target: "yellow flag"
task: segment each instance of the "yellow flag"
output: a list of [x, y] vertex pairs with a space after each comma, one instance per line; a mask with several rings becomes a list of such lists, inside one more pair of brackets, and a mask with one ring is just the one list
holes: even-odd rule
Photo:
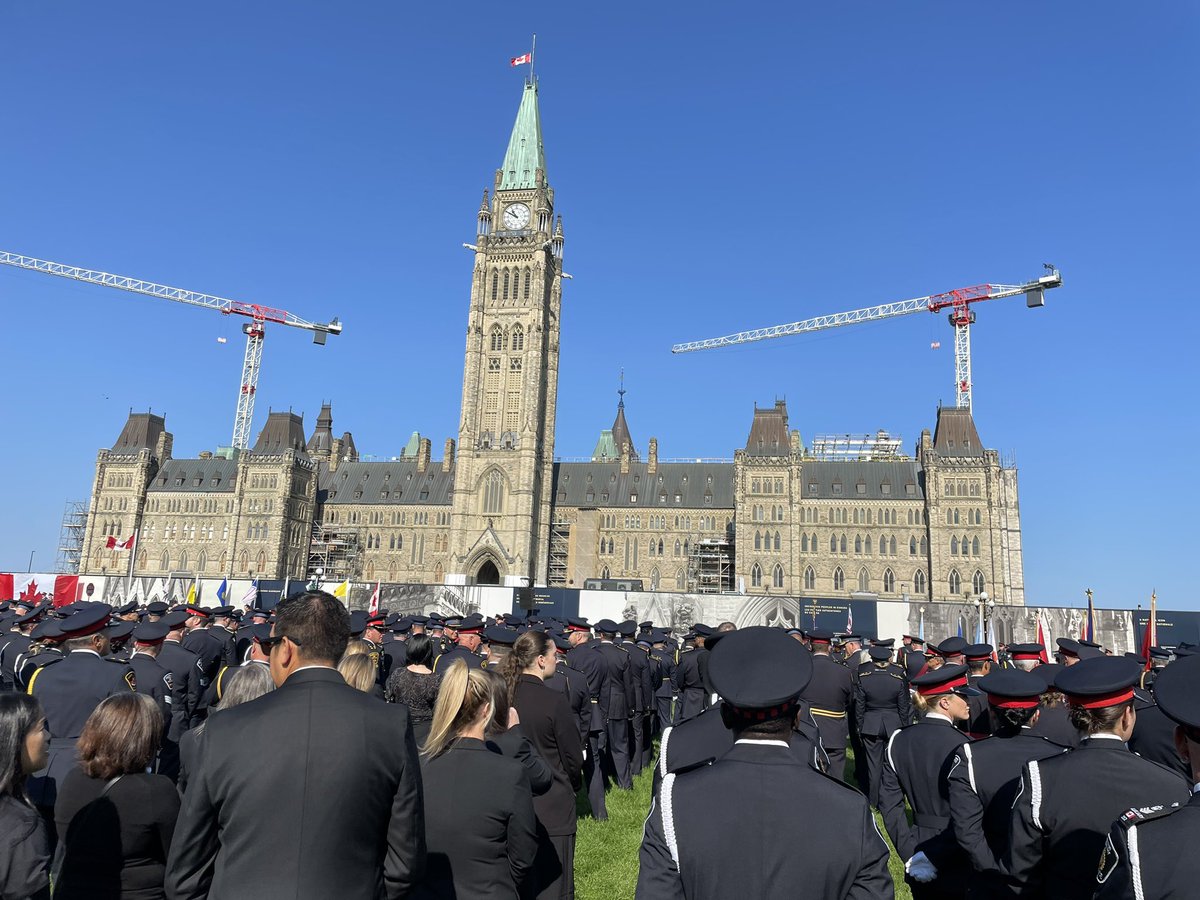
[[196, 602], [196, 585], [194, 581], [190, 586], [189, 589], [186, 600], [187, 605], [194, 605]]
[[333, 596], [344, 601], [348, 600], [350, 585], [349, 579], [347, 579], [333, 590]]

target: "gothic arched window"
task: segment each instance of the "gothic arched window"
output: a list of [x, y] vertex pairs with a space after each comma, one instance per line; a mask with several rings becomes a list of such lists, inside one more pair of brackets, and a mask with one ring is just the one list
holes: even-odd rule
[[485, 478], [483, 488], [483, 514], [498, 514], [503, 512], [504, 502], [505, 483], [503, 474], [498, 470], [492, 470]]
[[869, 581], [869, 575], [865, 567], [860, 570], [858, 577], [858, 590], [862, 592], [868, 592], [870, 588]]
[[806, 568], [804, 575], [804, 586], [805, 590], [815, 590], [815, 570], [810, 566]]
[[833, 586], [835, 591], [839, 591], [844, 590], [845, 582], [845, 577], [843, 571], [840, 567], [834, 569], [833, 578]]
[[959, 549], [959, 542], [957, 536], [953, 536], [951, 540], [950, 545], [950, 555], [958, 555]]
[[801, 552], [807, 553], [809, 550], [809, 542], [807, 533], [802, 534], [801, 548]]
[[524, 333], [522, 328], [519, 324], [513, 326], [511, 334], [511, 347], [514, 352], [519, 352], [524, 350]]
[[491, 290], [491, 299], [494, 301], [498, 299], [498, 290], [499, 278], [498, 271], [493, 270], [493, 274]]
[[531, 272], [528, 267], [524, 269], [524, 280], [523, 299], [530, 299], [531, 279]]
[[761, 550], [762, 548], [761, 533], [756, 530], [754, 538], [754, 550]]
[[836, 553], [838, 545], [836, 535], [831, 535], [830, 544], [830, 553]]
[[784, 575], [782, 566], [778, 564], [773, 568], [772, 581], [773, 588], [782, 588], [784, 585]]
[[164, 574], [170, 571], [170, 556], [169, 551], [165, 550], [161, 553], [160, 566], [161, 570]]
[[510, 291], [510, 273], [508, 269], [505, 268], [503, 278], [503, 291], [502, 298], [505, 300], [509, 299]]
[[973, 593], [977, 596], [981, 595], [985, 589], [985, 582], [983, 574], [981, 571], [977, 570], [974, 574], [972, 581], [973, 589]]
[[883, 589], [885, 593], [893, 593], [895, 589], [895, 577], [893, 571], [889, 568], [885, 570], [883, 578]]
[[948, 584], [950, 595], [957, 595], [961, 593], [961, 577], [956, 569], [952, 569], [949, 575]]
[[774, 541], [773, 545], [775, 550], [777, 551], [781, 549], [781, 532], [776, 531], [774, 535]]
[[751, 587], [761, 587], [762, 581], [762, 570], [758, 563], [755, 563], [751, 569]]
[[845, 534], [842, 534], [840, 541], [840, 552], [844, 554], [847, 552], [847, 538]]
[[491, 349], [494, 351], [499, 351], [504, 349], [504, 335], [503, 331], [499, 325], [495, 325], [492, 329], [491, 334]]
[[980, 543], [978, 537], [974, 537], [971, 544], [972, 555], [978, 557], [980, 554]]
[[914, 592], [919, 595], [924, 595], [926, 588], [926, 580], [923, 570], [918, 569], [914, 574]]

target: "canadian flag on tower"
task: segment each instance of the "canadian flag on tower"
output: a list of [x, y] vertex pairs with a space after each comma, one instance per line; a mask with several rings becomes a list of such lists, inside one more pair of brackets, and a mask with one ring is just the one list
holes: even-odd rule
[[510, 59], [510, 66], [515, 67], [524, 64], [528, 64], [532, 62], [532, 53], [528, 53]]
[[118, 541], [115, 536], [111, 536], [107, 537], [105, 545], [106, 549], [115, 549], [126, 550], [131, 549], [134, 543], [135, 535], [131, 535], [123, 541]]
[[46, 601], [53, 601], [54, 606], [61, 606], [77, 601], [79, 592], [79, 577], [74, 575], [37, 574], [23, 573], [14, 574], [0, 573], [0, 601], [11, 601], [36, 604]]

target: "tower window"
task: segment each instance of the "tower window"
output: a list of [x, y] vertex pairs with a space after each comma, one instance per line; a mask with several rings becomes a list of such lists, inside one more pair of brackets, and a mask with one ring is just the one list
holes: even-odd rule
[[510, 289], [510, 272], [506, 269], [504, 273], [503, 282], [503, 299], [505, 300], [509, 299]]
[[491, 349], [494, 351], [499, 351], [504, 349], [505, 341], [503, 331], [498, 324], [493, 327], [491, 334]]
[[524, 332], [520, 325], [515, 325], [512, 330], [512, 350], [516, 352], [523, 351], [524, 345]]
[[483, 496], [483, 513], [488, 514], [498, 514], [502, 512], [504, 504], [504, 491], [505, 487], [503, 475], [498, 470], [494, 470], [485, 477]]
[[527, 267], [524, 271], [524, 280], [523, 299], [530, 299], [531, 281], [531, 270]]
[[493, 274], [491, 290], [491, 299], [494, 301], [498, 299], [498, 272], [493, 270]]

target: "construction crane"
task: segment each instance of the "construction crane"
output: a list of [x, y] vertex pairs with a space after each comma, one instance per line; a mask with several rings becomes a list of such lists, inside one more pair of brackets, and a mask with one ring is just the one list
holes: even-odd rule
[[241, 325], [247, 340], [231, 445], [238, 450], [248, 449], [253, 418], [255, 397], [261, 367], [265, 326], [269, 322], [304, 329], [313, 333], [313, 343], [324, 345], [328, 336], [342, 333], [342, 325], [336, 317], [326, 324], [310, 322], [285, 310], [242, 301], [227, 299], [123, 276], [63, 264], [0, 250], [0, 264], [93, 284], [97, 284], [213, 310], [225, 315], [243, 316], [251, 320]]
[[1061, 273], [1051, 264], [1044, 264], [1048, 273], [1036, 280], [1017, 285], [982, 284], [928, 296], [894, 302], [852, 311], [820, 316], [796, 322], [751, 330], [709, 339], [677, 344], [671, 349], [676, 354], [738, 345], [767, 339], [794, 335], [923, 312], [937, 313], [949, 309], [949, 320], [955, 331], [955, 382], [957, 407], [971, 408], [972, 398], [970, 343], [970, 327], [976, 318], [971, 306], [977, 303], [1025, 294], [1028, 308], [1045, 306], [1044, 291], [1062, 286]]

